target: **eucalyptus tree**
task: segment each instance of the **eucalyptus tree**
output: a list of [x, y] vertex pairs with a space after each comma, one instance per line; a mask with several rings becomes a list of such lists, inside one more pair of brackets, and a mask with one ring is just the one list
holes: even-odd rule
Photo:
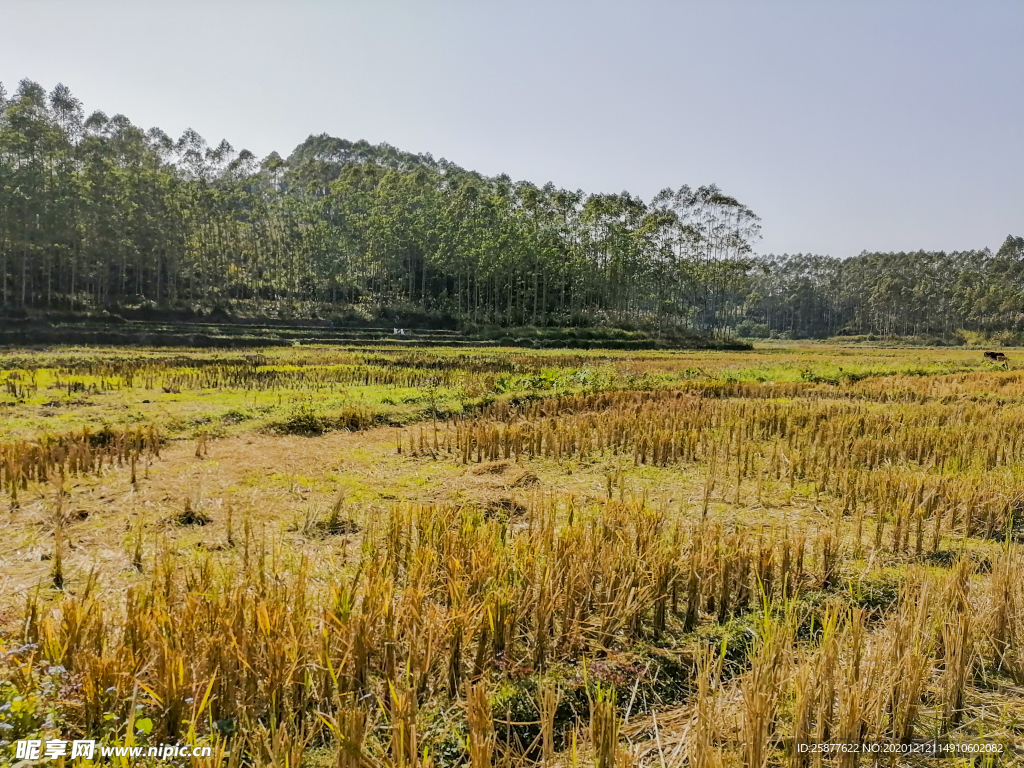
[[648, 203], [631, 194], [589, 194], [474, 173], [443, 159], [325, 135], [311, 136], [284, 158], [274, 152], [262, 161], [224, 141], [210, 145], [192, 129], [175, 141], [158, 129], [142, 130], [122, 115], [85, 114], [79, 101], [61, 84], [47, 94], [39, 84], [25, 79], [10, 98], [0, 85], [0, 299], [7, 308], [101, 307], [111, 305], [211, 308], [235, 303], [241, 311], [306, 311], [356, 305], [411, 307], [474, 321], [506, 324], [588, 322], [683, 324], [703, 330], [726, 331], [745, 319], [798, 336], [850, 332], [948, 335], [960, 328], [1024, 330], [1024, 259], [1020, 237], [1008, 239], [999, 252], [864, 254], [845, 261], [811, 255], [753, 258], [760, 222], [751, 210], [713, 185], [663, 190]]

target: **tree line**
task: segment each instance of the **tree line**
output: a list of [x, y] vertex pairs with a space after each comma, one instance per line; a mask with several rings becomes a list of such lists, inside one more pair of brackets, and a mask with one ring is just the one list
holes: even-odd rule
[[324, 135], [310, 137], [285, 159], [274, 153], [260, 161], [249, 151], [236, 152], [226, 141], [211, 147], [193, 130], [174, 140], [158, 129], [143, 131], [122, 115], [86, 114], [64, 85], [47, 94], [38, 84], [24, 80], [10, 98], [0, 97], [0, 296], [5, 307], [81, 309], [148, 302], [164, 307], [190, 305], [301, 313], [328, 306], [407, 306], [483, 323], [548, 325], [583, 319], [611, 323], [654, 319], [704, 329], [722, 328], [736, 321], [729, 288], [758, 231], [758, 217], [714, 186], [666, 190], [649, 204], [630, 194], [591, 194], [483, 176], [446, 161]]
[[701, 332], [812, 335], [846, 332], [914, 333], [1011, 326], [1019, 322], [1021, 243], [1012, 239], [996, 254], [866, 254], [848, 261], [813, 256], [755, 257], [761, 220], [747, 207], [715, 186], [668, 188], [647, 202], [629, 193], [593, 194], [481, 175], [432, 156], [321, 135], [310, 137], [285, 158], [274, 152], [262, 160], [223, 141], [212, 146], [191, 129], [175, 140], [159, 129], [142, 130], [121, 114], [87, 113], [63, 84], [49, 91], [26, 79], [9, 96], [0, 84], [0, 303], [6, 311], [83, 311], [113, 307], [187, 308], [293, 317], [355, 312], [371, 316], [382, 308], [450, 316], [464, 322], [505, 325], [629, 324], [660, 328], [678, 326]]
[[916, 336], [950, 340], [966, 331], [987, 337], [1003, 333], [1009, 342], [1024, 331], [1024, 237], [1008, 236], [994, 255], [989, 249], [955, 252], [865, 253], [846, 259], [809, 255], [766, 256], [753, 261], [743, 280], [740, 332], [746, 335], [784, 334], [797, 339], [840, 335]]

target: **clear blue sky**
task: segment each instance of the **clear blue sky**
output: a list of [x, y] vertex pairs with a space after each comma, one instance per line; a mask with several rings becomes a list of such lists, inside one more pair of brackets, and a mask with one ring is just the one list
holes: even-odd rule
[[62, 81], [91, 109], [124, 114], [143, 127], [159, 126], [175, 137], [191, 126], [213, 143], [225, 137], [238, 149], [285, 154], [312, 132], [392, 144], [405, 150], [432, 153], [481, 172], [593, 191], [630, 191], [647, 199], [664, 186], [718, 184], [763, 217], [762, 252], [812, 252], [846, 256], [865, 250], [996, 248], [1008, 233], [1024, 235], [1024, 0], [805, 0], [745, 0], [584, 2], [376, 0], [362, 2], [133, 0], [129, 2], [0, 0], [0, 79], [11, 92], [25, 76], [49, 88]]

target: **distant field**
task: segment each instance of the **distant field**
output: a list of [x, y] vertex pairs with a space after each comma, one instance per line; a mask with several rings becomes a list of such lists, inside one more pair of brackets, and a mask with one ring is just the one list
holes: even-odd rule
[[950, 348], [887, 349], [875, 347], [777, 343], [761, 345], [755, 351], [627, 352], [612, 350], [548, 350], [382, 347], [378, 348], [290, 347], [246, 351], [68, 348], [46, 351], [0, 350], [0, 439], [27, 438], [81, 428], [156, 423], [168, 436], [221, 435], [258, 428], [288, 431], [290, 423], [314, 415], [322, 420], [324, 430], [354, 418], [358, 426], [407, 423], [434, 411], [454, 415], [496, 400], [611, 389], [700, 388], [730, 382], [827, 385], [845, 396], [858, 389], [857, 382], [883, 376], [891, 388], [912, 386], [901, 377], [1003, 371], [1002, 367], [984, 360], [979, 351]]
[[[196, 738], [220, 755], [193, 765], [425, 766], [430, 765], [808, 765], [797, 745], [814, 741], [907, 744], [927, 738], [1011, 750], [1024, 738], [1024, 526], [1024, 357], [1009, 349], [1005, 368], [968, 349], [773, 343], [747, 351], [637, 351], [310, 345], [247, 350], [70, 348], [0, 351], [0, 739], [100, 736], [109, 744], [158, 744]], [[918, 754], [899, 765], [933, 765]]]

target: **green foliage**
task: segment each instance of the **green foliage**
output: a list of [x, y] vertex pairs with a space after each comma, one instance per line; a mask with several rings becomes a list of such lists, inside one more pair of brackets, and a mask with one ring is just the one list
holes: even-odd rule
[[[191, 129], [175, 141], [156, 128], [145, 133], [123, 116], [85, 115], [81, 104], [61, 85], [48, 96], [38, 84], [25, 80], [0, 109], [0, 308], [28, 321], [28, 310], [110, 311], [105, 322], [172, 309], [216, 319], [240, 313], [282, 321], [327, 317], [340, 324], [394, 323], [396, 328], [450, 327], [456, 320], [504, 327], [585, 325], [665, 329], [680, 326], [723, 331], [735, 309], [732, 293], [760, 226], [754, 213], [713, 186], [664, 191], [649, 204], [627, 193], [591, 195], [484, 176], [423, 155], [320, 135], [309, 137], [285, 159], [274, 153], [262, 160], [223, 141], [213, 147]], [[532, 340], [549, 343], [542, 329]]]
[[[1006, 346], [1024, 341], [1024, 237], [1008, 237], [999, 251], [867, 253], [845, 260], [817, 255], [753, 256], [760, 221], [752, 211], [714, 186], [665, 189], [648, 202], [629, 194], [588, 194], [492, 177], [386, 145], [312, 135], [284, 159], [275, 152], [262, 160], [223, 141], [213, 147], [191, 129], [175, 141], [158, 129], [143, 131], [122, 115], [89, 114], [62, 84], [51, 93], [25, 79], [9, 99], [0, 96], [0, 303], [6, 343], [126, 343], [126, 335], [110, 328], [141, 319], [208, 324], [190, 333], [191, 346], [268, 344], [267, 334], [221, 333], [215, 325], [232, 316], [289, 324], [324, 318], [320, 326], [453, 329], [467, 323], [494, 340], [521, 346], [602, 346], [626, 349], [692, 345], [694, 331], [720, 338], [822, 338], [837, 335], [914, 338]], [[96, 326], [68, 334], [36, 327], [39, 313], [86, 315]], [[284, 333], [272, 343], [296, 343]]]
[[0, 740], [10, 741], [37, 733], [42, 724], [45, 717], [44, 703], [37, 692], [33, 692], [27, 695], [21, 694], [10, 682], [0, 683]]
[[750, 319], [745, 319], [736, 325], [736, 335], [742, 338], [758, 338], [760, 339], [769, 338], [771, 334], [771, 327], [766, 323], [760, 323]]
[[[866, 253], [847, 259], [802, 254], [764, 257], [749, 273], [743, 296], [744, 319], [736, 328], [740, 337], [755, 324], [768, 326], [773, 337], [793, 339], [840, 335], [872, 341], [872, 336], [922, 339], [926, 342], [1017, 345], [1024, 326], [1024, 253], [1020, 238], [1009, 237], [996, 254], [983, 250], [956, 252]], [[1008, 335], [993, 340], [999, 331]]]

